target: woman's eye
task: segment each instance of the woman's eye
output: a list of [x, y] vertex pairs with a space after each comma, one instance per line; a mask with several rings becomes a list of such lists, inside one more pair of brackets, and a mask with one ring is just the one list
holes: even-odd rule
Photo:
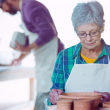
[[91, 32], [91, 34], [95, 34], [97, 32]]
[[81, 35], [80, 33], [80, 36], [84, 36], [85, 34], [86, 33], [82, 33]]

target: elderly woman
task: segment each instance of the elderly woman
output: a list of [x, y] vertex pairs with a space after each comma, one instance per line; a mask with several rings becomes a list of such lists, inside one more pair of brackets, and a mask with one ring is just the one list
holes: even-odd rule
[[62, 51], [59, 53], [54, 69], [52, 79], [53, 85], [50, 92], [48, 100], [48, 105], [55, 104], [56, 104], [56, 100], [58, 100], [58, 95], [63, 93], [74, 92], [101, 92], [104, 98], [104, 101], [109, 101], [110, 85], [110, 46], [105, 43], [103, 39], [101, 39], [101, 33], [103, 32], [104, 24], [104, 18], [103, 20], [104, 14], [103, 9], [100, 3], [96, 1], [89, 1], [91, 2], [83, 3], [78, 3], [74, 9], [72, 16], [72, 21], [74, 29], [76, 33], [80, 40], [80, 43]]

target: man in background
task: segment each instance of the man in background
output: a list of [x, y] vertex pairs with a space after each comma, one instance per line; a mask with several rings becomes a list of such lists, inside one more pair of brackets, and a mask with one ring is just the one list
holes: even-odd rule
[[[57, 31], [52, 18], [47, 8], [41, 3], [37, 1], [33, 0], [0, 0], [0, 7], [3, 11], [11, 14], [14, 15], [19, 11], [21, 13], [22, 19], [22, 24], [21, 26], [24, 31], [24, 32], [28, 39], [28, 44], [26, 47], [22, 46], [17, 42], [14, 43], [16, 43], [16, 47], [12, 49], [22, 52], [21, 56], [17, 59], [14, 60], [11, 65], [15, 65], [18, 64], [32, 51], [35, 57], [36, 66], [35, 66], [37, 82], [37, 96], [35, 104], [35, 110], [44, 110], [44, 99], [47, 98], [48, 94], [49, 94], [49, 90], [52, 84], [51, 79], [52, 74], [57, 55], [60, 51], [64, 49], [64, 45], [62, 44], [60, 40], [57, 36]], [[27, 63], [29, 63], [28, 61]], [[10, 27], [11, 29], [11, 26]]]

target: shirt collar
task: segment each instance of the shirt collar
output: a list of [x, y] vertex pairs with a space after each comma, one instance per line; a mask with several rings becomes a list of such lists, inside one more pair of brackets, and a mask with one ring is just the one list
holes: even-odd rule
[[81, 46], [82, 46], [81, 43], [78, 43], [75, 47], [75, 52], [74, 50], [73, 58], [74, 58], [80, 54]]
[[[109, 44], [108, 46], [102, 38], [101, 41], [103, 44], [103, 49], [101, 54], [105, 55], [110, 56], [110, 49]], [[82, 47], [81, 43], [78, 43], [75, 47], [75, 51], [73, 55], [73, 58], [75, 58], [75, 57], [80, 55], [81, 45]]]
[[102, 45], [103, 43], [103, 47], [102, 54], [105, 55], [110, 56], [110, 46], [106, 44], [104, 40], [102, 39], [101, 38]]

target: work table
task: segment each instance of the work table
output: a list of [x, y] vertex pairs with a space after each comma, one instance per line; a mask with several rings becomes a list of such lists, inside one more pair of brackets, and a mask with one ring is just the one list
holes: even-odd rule
[[22, 78], [26, 78], [26, 77], [30, 78], [34, 78], [35, 76], [35, 72], [34, 67], [29, 67], [15, 66], [11, 67], [7, 66], [3, 66], [1, 67], [0, 68], [0, 81], [4, 81], [16, 79]]
[[35, 75], [35, 71], [34, 67], [30, 67], [16, 66], [10, 67], [12, 66], [0, 66], [0, 81], [5, 81], [17, 79], [24, 78], [29, 78], [30, 80], [30, 100], [33, 100], [34, 96], [34, 86], [35, 88], [34, 83]]

